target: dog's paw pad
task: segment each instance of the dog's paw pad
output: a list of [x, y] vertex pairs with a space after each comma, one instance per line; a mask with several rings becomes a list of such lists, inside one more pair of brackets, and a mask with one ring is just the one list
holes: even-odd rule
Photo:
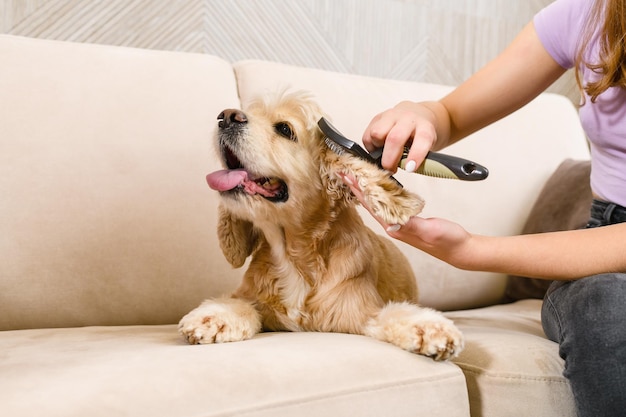
[[463, 338], [462, 334], [452, 322], [429, 322], [416, 325], [414, 330], [417, 337], [421, 339], [421, 343], [416, 353], [431, 357], [436, 360], [446, 360], [456, 357], [462, 350], [464, 346]]
[[446, 360], [457, 356], [462, 350], [464, 346], [463, 336], [453, 322], [435, 310], [408, 303], [397, 303], [391, 302], [381, 310], [379, 314], [369, 322], [365, 330], [365, 334], [384, 341], [389, 342], [407, 351], [431, 357], [436, 360]]
[[182, 320], [179, 324], [179, 331], [189, 344], [206, 344], [233, 341], [227, 339], [232, 339], [232, 335], [229, 335], [228, 326], [225, 322], [218, 317], [212, 316], [198, 316], [196, 317]]
[[387, 224], [396, 224], [403, 225], [407, 223], [411, 217], [418, 215], [422, 210], [424, 206], [424, 201], [421, 197], [406, 190], [397, 185], [392, 179], [388, 178], [373, 185], [367, 185], [363, 186], [366, 201], [371, 208], [374, 214], [378, 216]]
[[250, 338], [261, 330], [261, 324], [258, 315], [252, 306], [244, 302], [235, 300], [227, 300], [221, 303], [208, 302], [193, 310], [181, 319], [178, 326], [179, 332], [189, 344], [206, 344], [239, 341]]

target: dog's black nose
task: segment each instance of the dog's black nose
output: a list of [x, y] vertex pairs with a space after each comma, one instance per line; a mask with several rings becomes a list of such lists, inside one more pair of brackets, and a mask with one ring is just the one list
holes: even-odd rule
[[233, 123], [244, 124], [248, 122], [246, 115], [242, 111], [235, 109], [226, 109], [219, 114], [217, 118], [218, 122], [218, 126], [221, 128], [225, 128], [229, 126]]

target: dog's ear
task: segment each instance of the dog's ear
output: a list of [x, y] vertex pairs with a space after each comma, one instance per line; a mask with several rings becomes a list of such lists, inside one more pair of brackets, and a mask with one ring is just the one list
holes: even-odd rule
[[251, 222], [233, 216], [231, 212], [227, 210], [220, 204], [219, 208], [218, 231], [218, 237], [221, 249], [228, 262], [237, 269], [243, 265], [247, 257], [253, 253], [259, 241], [259, 236], [258, 232], [254, 227]]
[[359, 203], [348, 186], [343, 181], [340, 174], [353, 174], [351, 167], [353, 162], [359, 162], [355, 156], [348, 154], [338, 154], [326, 145], [322, 136], [322, 149], [320, 155], [320, 178], [333, 208], [339, 208], [348, 205], [354, 205]]
[[322, 184], [330, 198], [331, 202], [336, 203], [346, 203], [353, 204], [357, 202], [356, 198], [352, 194], [349, 188], [344, 183], [339, 174], [346, 172], [346, 168], [349, 164], [351, 156], [343, 155], [338, 155], [324, 144], [320, 159], [320, 176]]

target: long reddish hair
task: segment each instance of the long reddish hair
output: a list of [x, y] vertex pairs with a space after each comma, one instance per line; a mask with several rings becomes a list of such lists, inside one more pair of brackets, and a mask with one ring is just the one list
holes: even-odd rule
[[[626, 0], [595, 0], [593, 8], [584, 33], [584, 37], [575, 60], [576, 80], [581, 92], [586, 92], [594, 103], [598, 99], [596, 98], [610, 87], [619, 87], [626, 88]], [[597, 62], [587, 62], [584, 55], [596, 28], [600, 27], [599, 38], [599, 56]], [[601, 75], [600, 79], [583, 85], [581, 71], [582, 65]]]

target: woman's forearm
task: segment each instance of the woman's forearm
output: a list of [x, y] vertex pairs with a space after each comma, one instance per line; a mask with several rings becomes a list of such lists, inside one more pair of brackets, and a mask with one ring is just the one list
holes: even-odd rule
[[626, 251], [624, 247], [626, 235], [626, 223], [598, 228], [570, 231], [503, 237], [472, 236], [471, 241], [474, 246], [458, 267], [471, 270], [480, 270], [504, 273], [530, 277], [561, 280], [575, 279], [606, 272], [626, 272]]
[[356, 179], [344, 177], [345, 182], [360, 202], [378, 221], [392, 238], [398, 239], [460, 269], [502, 273], [543, 279], [570, 280], [607, 272], [626, 272], [626, 223], [622, 223], [589, 229], [500, 237], [471, 234], [458, 224], [441, 218], [431, 218], [413, 217], [403, 226], [387, 224], [374, 214], [365, 199]]

